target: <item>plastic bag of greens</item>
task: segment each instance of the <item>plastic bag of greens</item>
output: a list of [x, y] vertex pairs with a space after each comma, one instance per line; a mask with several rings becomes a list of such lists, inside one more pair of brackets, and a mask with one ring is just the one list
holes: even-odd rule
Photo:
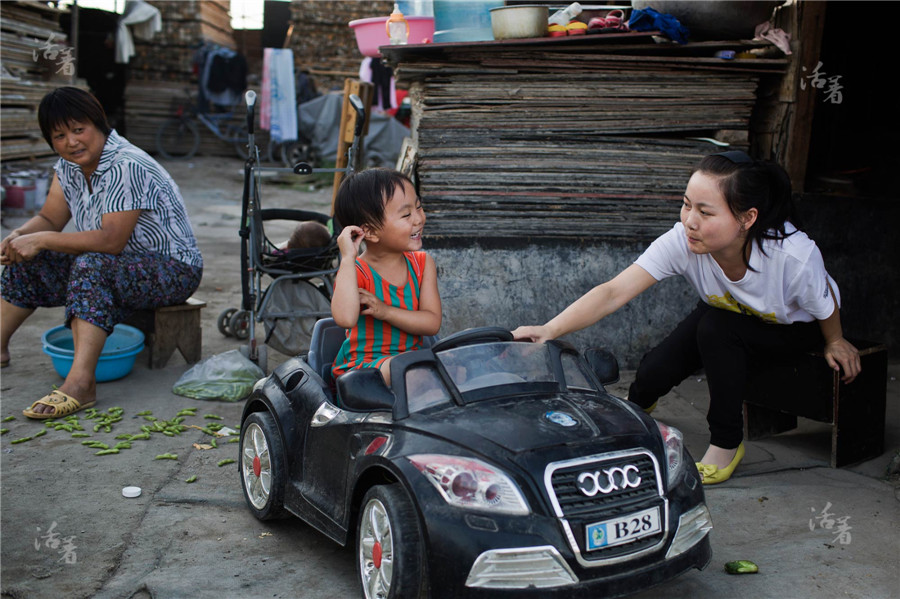
[[256, 382], [266, 376], [263, 370], [237, 350], [231, 350], [223, 353], [214, 355], [198, 363], [185, 372], [173, 387], [173, 393], [194, 399], [236, 402], [248, 396]]

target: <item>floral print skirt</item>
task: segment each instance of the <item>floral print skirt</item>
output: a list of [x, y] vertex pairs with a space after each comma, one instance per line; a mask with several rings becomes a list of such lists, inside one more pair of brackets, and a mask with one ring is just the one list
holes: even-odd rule
[[24, 308], [65, 306], [66, 325], [75, 317], [84, 320], [111, 334], [116, 323], [122, 322], [134, 311], [184, 303], [196, 290], [202, 277], [202, 267], [195, 267], [160, 253], [124, 254], [86, 253], [77, 255], [46, 251], [42, 251], [32, 260], [5, 266], [0, 277], [2, 298], [11, 304]]

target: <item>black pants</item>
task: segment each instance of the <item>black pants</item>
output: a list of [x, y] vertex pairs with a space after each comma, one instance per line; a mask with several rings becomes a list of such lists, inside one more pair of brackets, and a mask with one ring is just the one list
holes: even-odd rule
[[824, 342], [818, 323], [768, 324], [755, 317], [712, 307], [701, 301], [695, 310], [684, 319], [667, 338], [643, 357], [629, 391], [629, 400], [644, 408], [648, 407], [701, 367], [705, 370], [710, 394], [710, 405], [707, 417], [711, 436], [710, 443], [726, 449], [736, 448], [743, 439], [743, 405], [746, 395], [752, 360], [779, 360], [795, 353], [820, 349]]

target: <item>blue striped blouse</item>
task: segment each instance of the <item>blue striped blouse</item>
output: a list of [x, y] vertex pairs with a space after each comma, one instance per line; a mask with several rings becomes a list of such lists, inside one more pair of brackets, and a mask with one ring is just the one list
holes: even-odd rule
[[54, 166], [77, 231], [100, 230], [102, 216], [110, 212], [142, 210], [134, 230], [122, 253], [138, 253], [155, 252], [172, 257], [193, 266], [202, 267], [202, 260], [179, 188], [165, 169], [145, 152], [112, 130], [106, 140], [97, 169], [92, 175], [90, 189], [79, 166], [62, 158]]

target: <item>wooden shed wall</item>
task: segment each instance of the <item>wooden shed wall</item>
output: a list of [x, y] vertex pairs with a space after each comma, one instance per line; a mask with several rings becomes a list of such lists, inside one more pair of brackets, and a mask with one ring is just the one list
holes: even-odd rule
[[44, 3], [33, 1], [0, 2], [0, 47], [2, 51], [2, 72], [0, 78], [0, 159], [5, 163], [51, 158], [56, 155], [41, 136], [37, 123], [37, 107], [45, 94], [62, 85], [85, 86], [83, 81], [73, 81], [62, 66], [62, 50], [67, 48], [70, 53], [69, 43], [59, 24], [59, 10]]

